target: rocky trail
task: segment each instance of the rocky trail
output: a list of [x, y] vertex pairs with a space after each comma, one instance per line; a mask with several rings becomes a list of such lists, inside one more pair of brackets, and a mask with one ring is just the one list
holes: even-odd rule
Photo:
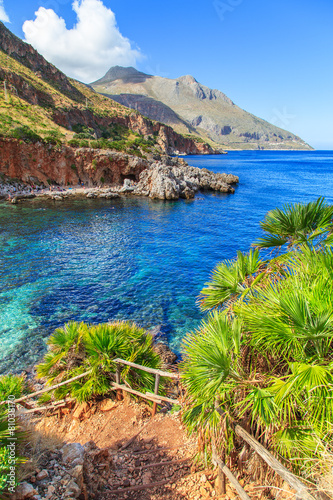
[[[24, 467], [20, 485], [13, 500], [23, 500], [27, 498], [38, 500], [82, 499], [107, 500], [125, 499], [142, 500], [207, 500], [211, 498], [229, 500], [239, 498], [227, 481], [226, 495], [219, 495], [219, 480], [216, 469], [206, 469], [195, 461], [197, 442], [188, 436], [177, 412], [172, 413], [168, 407], [163, 408], [155, 417], [151, 417], [151, 407], [144, 403], [138, 403], [126, 397], [119, 402], [108, 399], [92, 404], [85, 403], [71, 408], [67, 407], [59, 409], [55, 413], [41, 415], [21, 413], [20, 419], [25, 429], [34, 431], [22, 452], [31, 460]], [[244, 479], [238, 478], [251, 499], [293, 498], [293, 492], [284, 489], [283, 495], [269, 494], [270, 489]]]

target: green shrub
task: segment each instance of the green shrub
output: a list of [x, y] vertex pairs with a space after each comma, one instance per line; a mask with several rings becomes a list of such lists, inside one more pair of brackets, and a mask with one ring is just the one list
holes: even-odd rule
[[76, 148], [80, 147], [80, 141], [76, 139], [72, 139], [68, 141], [68, 145], [70, 145], [72, 147]]
[[72, 126], [72, 130], [77, 134], [86, 134], [90, 136], [92, 136], [94, 133], [94, 129], [88, 127], [82, 124], [77, 124]]
[[[25, 380], [23, 376], [11, 375], [6, 375], [0, 376], [0, 402], [8, 400], [8, 396], [15, 396], [16, 399], [21, 396], [25, 388]], [[5, 409], [6, 405], [0, 405], [0, 417], [2, 411], [2, 414]]]
[[61, 144], [61, 140], [52, 136], [46, 136], [45, 138], [44, 136], [43, 142], [47, 144], [54, 145], [59, 145]]
[[75, 134], [74, 133], [74, 138], [77, 139], [94, 139], [94, 136], [88, 133], [84, 132], [81, 133]]
[[42, 138], [35, 132], [28, 127], [27, 125], [24, 125], [20, 127], [16, 127], [14, 130], [10, 131], [10, 136], [14, 138], [19, 140], [23, 140], [26, 142], [36, 142], [41, 141], [42, 143]]
[[[16, 445], [21, 441], [22, 436], [15, 423], [15, 435], [13, 436], [12, 432], [8, 429], [7, 412], [8, 408], [6, 404], [0, 406], [0, 493], [7, 490], [8, 482], [8, 475], [11, 465], [17, 466], [24, 461], [21, 457], [16, 456], [16, 462], [14, 465], [11, 459], [10, 451], [6, 446], [12, 442], [7, 439], [13, 437], [17, 438]], [[11, 375], [5, 375], [0, 377], [0, 402], [7, 401], [9, 396], [13, 396], [14, 398], [18, 398], [22, 395], [24, 390], [26, 389], [24, 377]]]
[[117, 141], [113, 141], [109, 143], [109, 148], [112, 149], [119, 151], [124, 151], [126, 148], [126, 141], [124, 140], [121, 140]]
[[[60, 387], [54, 391], [55, 397], [61, 399], [68, 393], [79, 401], [86, 401], [96, 396], [110, 392], [110, 385], [115, 379], [116, 365], [113, 360], [117, 357], [154, 368], [159, 368], [161, 364], [160, 356], [153, 350], [153, 339], [146, 331], [129, 322], [123, 322], [119, 321], [111, 324], [101, 324], [94, 326], [83, 323], [70, 322], [62, 328], [57, 329], [48, 341], [49, 349], [42, 362], [37, 368], [38, 375], [47, 379], [50, 384], [55, 380], [62, 381], [91, 370], [90, 374], [67, 385]], [[154, 388], [154, 375], [126, 366], [122, 366], [122, 379], [130, 384], [132, 388], [151, 392]]]

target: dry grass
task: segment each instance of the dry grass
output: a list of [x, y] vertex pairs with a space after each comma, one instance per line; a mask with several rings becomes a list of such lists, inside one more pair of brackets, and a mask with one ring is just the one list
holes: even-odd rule
[[42, 433], [36, 430], [34, 424], [24, 424], [23, 429], [26, 434], [26, 436], [20, 448], [20, 454], [28, 460], [19, 467], [17, 476], [18, 482], [23, 481], [30, 477], [37, 469], [42, 467], [43, 460], [47, 457], [44, 457], [50, 452], [55, 452], [64, 445], [63, 441], [58, 437], [54, 435]]

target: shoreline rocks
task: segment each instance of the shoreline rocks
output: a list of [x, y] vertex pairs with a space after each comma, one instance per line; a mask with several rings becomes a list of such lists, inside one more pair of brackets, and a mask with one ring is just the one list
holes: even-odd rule
[[142, 196], [147, 196], [153, 199], [177, 200], [179, 198], [192, 199], [199, 190], [205, 190], [216, 191], [224, 193], [234, 193], [235, 189], [231, 186], [239, 182], [239, 177], [229, 174], [214, 173], [208, 170], [190, 166], [183, 160], [178, 160], [177, 164], [167, 165], [161, 162], [155, 163], [141, 173], [138, 183], [132, 193]]
[[121, 175], [119, 174], [116, 182], [106, 183], [99, 187], [81, 183], [64, 187], [62, 183], [50, 186], [40, 182], [35, 184], [21, 180], [16, 180], [2, 174], [0, 181], [0, 198], [4, 198], [13, 204], [17, 204], [22, 201], [36, 198], [52, 200], [56, 202], [61, 202], [67, 198], [78, 197], [92, 199], [96, 198], [110, 200], [123, 196], [141, 196], [162, 200], [193, 199], [198, 190], [207, 191], [213, 191], [225, 193], [234, 193], [234, 185], [239, 182], [239, 178], [231, 174], [215, 173], [205, 168], [190, 167], [183, 158], [155, 155], [144, 166], [140, 165], [140, 170], [127, 172], [126, 168]]

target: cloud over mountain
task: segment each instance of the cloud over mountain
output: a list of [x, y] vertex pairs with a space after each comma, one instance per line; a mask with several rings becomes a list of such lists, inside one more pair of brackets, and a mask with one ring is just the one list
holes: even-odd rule
[[121, 34], [117, 25], [115, 15], [112, 10], [106, 7], [101, 0], [74, 0], [72, 7], [77, 17], [77, 24], [71, 29], [67, 29], [65, 20], [57, 15], [54, 10], [41, 7], [35, 12], [36, 20], [28, 20], [22, 25], [26, 40], [47, 59], [69, 76], [85, 82], [96, 80], [96, 75], [103, 75], [111, 65], [135, 65], [137, 60], [142, 57], [140, 51], [133, 48], [129, 39]]
[[10, 22], [9, 18], [5, 10], [3, 0], [0, 0], [0, 21], [6, 22]]

